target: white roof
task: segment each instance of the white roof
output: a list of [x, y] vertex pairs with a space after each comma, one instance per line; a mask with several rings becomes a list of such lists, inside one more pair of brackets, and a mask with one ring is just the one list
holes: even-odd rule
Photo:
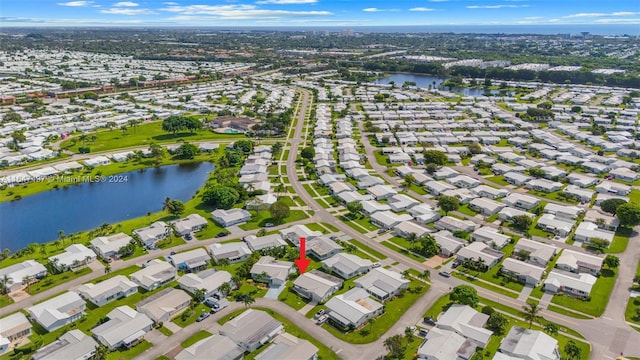
[[149, 287], [156, 283], [162, 282], [176, 276], [177, 270], [172, 265], [167, 262], [156, 259], [148, 262], [146, 267], [130, 275], [131, 279], [144, 287]]
[[250, 273], [253, 275], [259, 275], [265, 272], [269, 278], [274, 279], [278, 279], [282, 281], [286, 281], [288, 277], [289, 273], [293, 266], [293, 262], [283, 261], [277, 260], [270, 256], [262, 256], [252, 267]]
[[121, 232], [121, 233], [114, 234], [109, 236], [105, 236], [97, 237], [91, 240], [91, 245], [95, 248], [99, 249], [102, 254], [106, 254], [112, 252], [118, 252], [119, 249], [129, 244], [132, 239], [130, 236], [125, 234]]
[[15, 264], [5, 268], [0, 269], [0, 278], [3, 278], [5, 275], [13, 281], [13, 283], [21, 283], [23, 279], [27, 276], [33, 277], [34, 276], [46, 272], [45, 266], [38, 262], [34, 260], [26, 260], [20, 263]]
[[346, 320], [351, 323], [357, 323], [364, 317], [379, 310], [383, 305], [370, 298], [368, 293], [364, 289], [358, 288], [353, 288], [345, 293], [332, 297], [326, 304], [327, 308], [331, 316], [336, 316]]
[[84, 284], [78, 288], [78, 292], [84, 297], [89, 299], [93, 302], [99, 302], [103, 299], [121, 292], [126, 292], [133, 288], [137, 289], [137, 284], [131, 281], [122, 275], [117, 275], [96, 284], [90, 283]]
[[69, 318], [81, 311], [85, 304], [84, 300], [75, 292], [66, 292], [62, 294], [35, 305], [26, 310], [40, 323], [47, 328], [57, 322], [57, 321]]
[[447, 311], [438, 318], [437, 323], [437, 327], [449, 330], [452, 330], [465, 337], [476, 341], [484, 346], [487, 344], [493, 332], [483, 327], [490, 316], [479, 312], [467, 305], [453, 304]]
[[49, 258], [50, 261], [54, 259], [58, 259], [58, 266], [69, 266], [73, 265], [74, 261], [83, 262], [88, 257], [95, 258], [96, 256], [94, 251], [81, 244], [73, 244], [65, 249], [64, 253], [53, 256]]
[[374, 294], [378, 294], [384, 296], [395, 291], [408, 284], [409, 280], [405, 279], [400, 273], [380, 267], [372, 269], [370, 272], [355, 280], [355, 285], [365, 289]]
[[140, 333], [145, 334], [154, 322], [146, 314], [140, 313], [128, 306], [119, 306], [107, 314], [108, 321], [92, 329], [93, 334], [108, 347], [112, 347], [129, 338]]
[[70, 360], [83, 360], [89, 358], [95, 351], [95, 349], [98, 344], [91, 336], [86, 335], [81, 331], [77, 329], [73, 329], [61, 335], [59, 339], [52, 343], [38, 350], [33, 356], [33, 360], [57, 360], [61, 359]]
[[183, 288], [192, 289], [205, 289], [207, 293], [217, 290], [222, 284], [231, 282], [231, 274], [226, 271], [217, 271], [214, 269], [207, 269], [196, 274], [194, 273], [190, 273], [186, 274], [179, 279], [178, 282]]
[[567, 287], [584, 292], [584, 293], [589, 294], [597, 279], [597, 278], [590, 274], [584, 273], [577, 274], [555, 269], [553, 269], [545, 279], [544, 284], [550, 283], [557, 287]]
[[565, 265], [572, 268], [577, 269], [579, 265], [595, 269], [600, 269], [603, 262], [603, 258], [596, 256], [574, 251], [565, 248], [557, 260], [556, 265]]
[[502, 341], [500, 347], [501, 352], [515, 356], [519, 359], [540, 360], [559, 360], [557, 349], [558, 341], [541, 331], [525, 329], [518, 326], [513, 326], [507, 335]]
[[513, 258], [506, 258], [502, 264], [503, 269], [507, 270], [514, 273], [524, 276], [530, 277], [539, 280], [542, 278], [545, 269]]

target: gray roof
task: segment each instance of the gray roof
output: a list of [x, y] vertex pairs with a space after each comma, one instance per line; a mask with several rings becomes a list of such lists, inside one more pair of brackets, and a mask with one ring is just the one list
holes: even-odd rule
[[540, 331], [527, 329], [517, 326], [513, 326], [507, 335], [502, 341], [500, 347], [501, 352], [516, 356], [519, 358], [535, 360], [558, 360], [557, 346], [559, 342], [548, 335]]
[[353, 288], [345, 293], [336, 296], [330, 299], [326, 304], [331, 316], [347, 320], [350, 323], [356, 323], [361, 320], [364, 316], [378, 311], [383, 305], [370, 298], [368, 293], [364, 289], [358, 288]]
[[282, 328], [282, 324], [264, 311], [250, 309], [225, 323], [220, 329], [220, 334], [227, 336], [237, 344], [243, 347], [250, 347], [255, 344], [274, 333], [279, 332]]
[[235, 360], [243, 356], [244, 350], [237, 345], [228, 337], [221, 335], [214, 335], [199, 341], [180, 352], [175, 358], [175, 360], [197, 360], [201, 359], [214, 360]]
[[286, 333], [282, 333], [276, 337], [270, 346], [255, 357], [256, 360], [302, 360], [311, 359], [318, 352], [318, 348], [306, 340], [295, 337], [293, 335]]
[[86, 335], [79, 330], [75, 329], [62, 334], [59, 339], [37, 351], [32, 357], [33, 360], [58, 360], [62, 359], [69, 360], [79, 360], [89, 358], [87, 357], [95, 352], [95, 348], [98, 344], [94, 339]]
[[151, 326], [154, 322], [146, 315], [138, 312], [128, 306], [119, 306], [106, 315], [110, 320], [93, 329], [92, 332], [100, 341], [104, 341], [106, 346], [111, 347], [115, 346], [126, 339], [141, 332], [145, 333]]

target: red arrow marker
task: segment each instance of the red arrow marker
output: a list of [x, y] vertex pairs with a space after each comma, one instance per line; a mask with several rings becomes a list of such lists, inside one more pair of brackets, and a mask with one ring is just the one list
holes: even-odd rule
[[303, 237], [301, 237], [299, 247], [300, 245], [300, 257], [299, 259], [295, 259], [294, 261], [296, 265], [299, 269], [300, 274], [304, 274], [311, 261], [311, 260], [305, 258], [306, 254], [306, 246], [305, 241], [307, 240]]

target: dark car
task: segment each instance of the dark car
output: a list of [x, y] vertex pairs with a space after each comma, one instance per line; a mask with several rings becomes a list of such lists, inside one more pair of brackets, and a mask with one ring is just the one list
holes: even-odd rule
[[210, 316], [210, 314], [209, 312], [205, 312], [198, 316], [198, 319], [197, 317], [196, 322], [200, 322], [204, 320]]
[[419, 338], [420, 337], [424, 337], [427, 336], [428, 332], [428, 331], [424, 329], [420, 329], [418, 333]]
[[223, 232], [225, 231], [217, 233], [215, 237], [218, 238], [219, 238], [229, 235], [229, 233], [227, 232]]
[[428, 316], [429, 317], [424, 317], [423, 321], [425, 321], [423, 322], [429, 325], [436, 325], [436, 321], [432, 318]]

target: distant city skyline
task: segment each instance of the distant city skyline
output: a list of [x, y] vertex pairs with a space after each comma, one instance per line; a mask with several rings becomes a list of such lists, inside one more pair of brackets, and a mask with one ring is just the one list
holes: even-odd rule
[[306, 26], [347, 27], [374, 26], [462, 26], [477, 25], [481, 26], [582, 25], [625, 25], [640, 28], [640, 6], [636, 0], [601, 1], [597, 0], [402, 0], [393, 2], [374, 0], [192, 0], [157, 1], [153, 0], [127, 1], [81, 0], [21, 0], [17, 1], [4, 1], [0, 10], [0, 26], [81, 26], [153, 26], [157, 27], [176, 26], [259, 26], [298, 27]]

